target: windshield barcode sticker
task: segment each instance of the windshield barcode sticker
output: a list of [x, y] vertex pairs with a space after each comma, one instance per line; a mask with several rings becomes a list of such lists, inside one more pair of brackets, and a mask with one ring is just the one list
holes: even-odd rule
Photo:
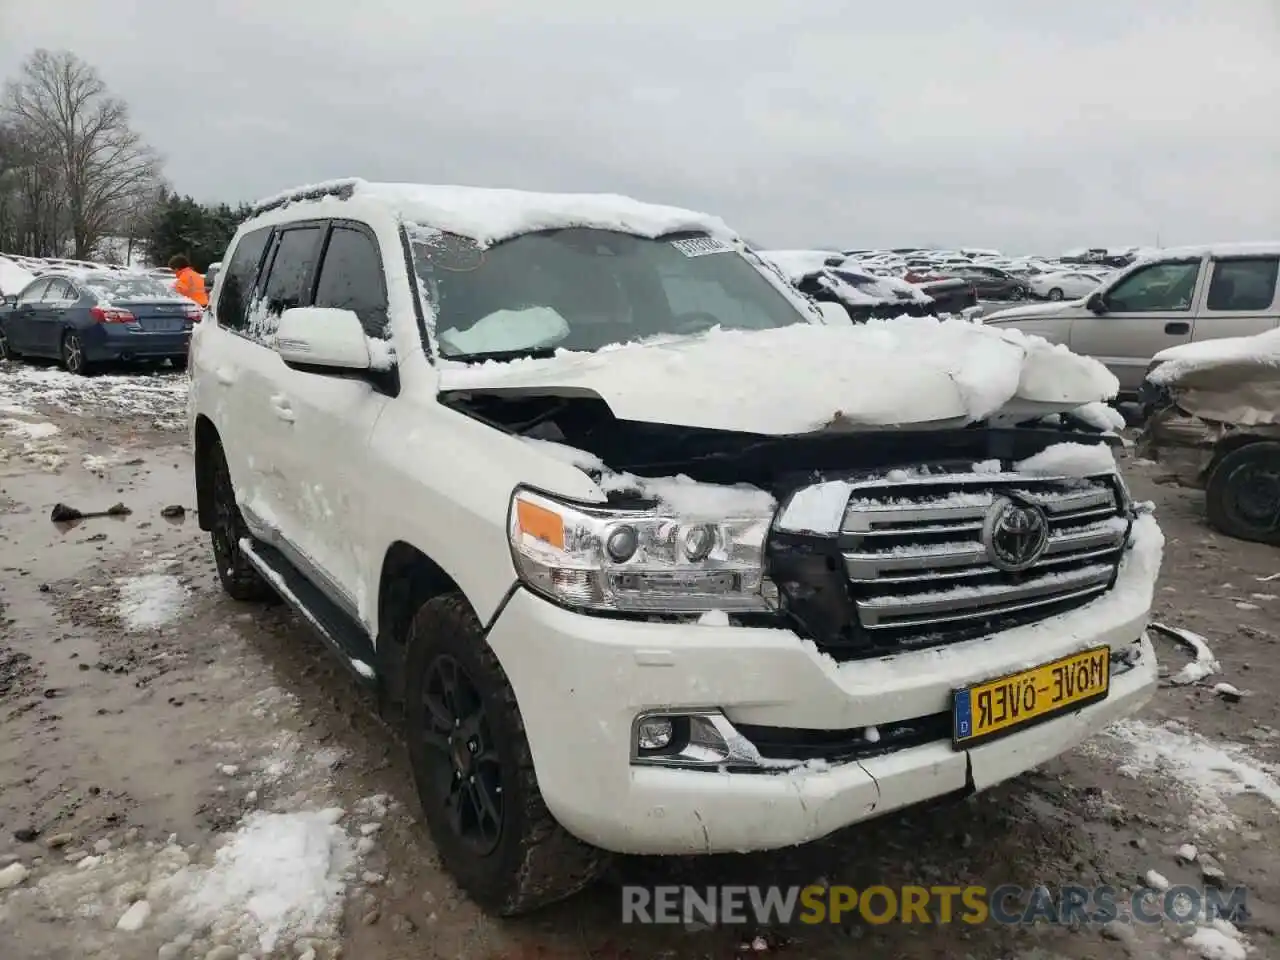
[[691, 258], [713, 254], [731, 252], [732, 248], [723, 242], [709, 237], [701, 237], [671, 241], [671, 245], [687, 257]]

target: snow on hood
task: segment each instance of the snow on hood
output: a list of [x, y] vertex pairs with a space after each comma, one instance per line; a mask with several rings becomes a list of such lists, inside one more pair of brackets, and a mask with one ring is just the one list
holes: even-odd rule
[[1067, 410], [1114, 396], [1120, 385], [1101, 363], [1016, 330], [991, 329], [959, 319], [901, 317], [846, 327], [800, 324], [760, 332], [714, 330], [699, 336], [613, 346], [594, 353], [561, 351], [553, 357], [476, 364], [442, 361], [440, 391], [487, 389], [598, 395], [619, 419], [773, 435], [808, 433], [829, 426], [885, 426], [982, 420], [1017, 400]]
[[1153, 363], [1161, 364], [1149, 374], [1149, 380], [1158, 385], [1168, 385], [1191, 373], [1227, 364], [1249, 363], [1280, 368], [1280, 327], [1254, 336], [1224, 338], [1188, 343], [1164, 349], [1154, 356]]
[[981, 318], [983, 322], [1032, 317], [1052, 317], [1071, 313], [1070, 308], [1082, 307], [1088, 298], [1081, 298], [1076, 300], [1065, 300], [1051, 305], [1044, 303], [1009, 308], [993, 312], [985, 315]]
[[0, 257], [0, 295], [13, 295], [18, 293], [28, 284], [35, 280], [36, 276], [8, 259]]
[[263, 207], [295, 200], [302, 202], [326, 190], [350, 189], [350, 201], [379, 205], [402, 220], [466, 237], [485, 247], [518, 235], [541, 230], [579, 227], [609, 230], [650, 238], [677, 232], [702, 232], [730, 242], [739, 238], [720, 218], [686, 209], [646, 203], [621, 195], [576, 193], [559, 194], [464, 186], [399, 183], [372, 183], [355, 177], [295, 188], [260, 201], [256, 206]]

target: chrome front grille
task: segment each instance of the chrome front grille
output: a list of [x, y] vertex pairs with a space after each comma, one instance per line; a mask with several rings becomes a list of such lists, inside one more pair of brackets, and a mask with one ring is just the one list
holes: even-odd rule
[[[841, 550], [859, 622], [876, 645], [906, 641], [940, 642], [939, 634], [1002, 627], [1052, 614], [1103, 593], [1111, 586], [1127, 537], [1129, 523], [1116, 479], [1106, 476], [1087, 478], [1044, 478], [1005, 473], [993, 474], [968, 473], [924, 476], [894, 482], [880, 480], [854, 485], [841, 529]], [[986, 531], [994, 510], [1005, 501], [1039, 509], [1047, 523], [1047, 540], [1033, 562], [1014, 573], [994, 561]]]

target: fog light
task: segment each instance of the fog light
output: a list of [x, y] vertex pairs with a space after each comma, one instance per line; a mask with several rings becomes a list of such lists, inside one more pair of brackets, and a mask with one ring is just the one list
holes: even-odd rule
[[673, 735], [673, 724], [671, 718], [661, 717], [649, 717], [641, 720], [637, 726], [637, 744], [640, 750], [649, 751], [663, 749], [671, 743]]

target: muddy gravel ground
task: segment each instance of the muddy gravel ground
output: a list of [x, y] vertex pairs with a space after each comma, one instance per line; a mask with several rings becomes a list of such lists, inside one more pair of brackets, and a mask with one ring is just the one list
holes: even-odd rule
[[[240, 605], [221, 595], [195, 518], [191, 465], [182, 431], [187, 379], [169, 372], [75, 380], [52, 369], [0, 364], [0, 939], [3, 958], [235, 958], [243, 956], [398, 958], [718, 958], [759, 952], [806, 958], [848, 957], [941, 958], [1280, 957], [1280, 735], [1275, 693], [1280, 672], [1280, 550], [1224, 539], [1205, 527], [1199, 496], [1162, 483], [1155, 464], [1125, 462], [1134, 495], [1154, 501], [1168, 540], [1154, 619], [1205, 636], [1221, 669], [1197, 684], [1165, 684], [1145, 713], [1040, 770], [957, 805], [890, 816], [803, 848], [760, 856], [622, 860], [611, 878], [568, 903], [522, 921], [494, 921], [475, 909], [440, 870], [419, 814], [401, 743], [374, 715], [372, 702], [285, 607]], [[1228, 924], [1065, 926], [872, 925], [858, 919], [834, 926], [779, 929], [621, 924], [619, 883], [917, 884], [1136, 887], [1162, 879], [1171, 883], [1244, 885], [1249, 905]], [[89, 511], [123, 503], [130, 513], [59, 526], [49, 516], [59, 501]], [[1194, 656], [1186, 647], [1158, 638], [1163, 670], [1172, 679]], [[1188, 842], [1199, 848], [1194, 862], [1175, 855]]]

